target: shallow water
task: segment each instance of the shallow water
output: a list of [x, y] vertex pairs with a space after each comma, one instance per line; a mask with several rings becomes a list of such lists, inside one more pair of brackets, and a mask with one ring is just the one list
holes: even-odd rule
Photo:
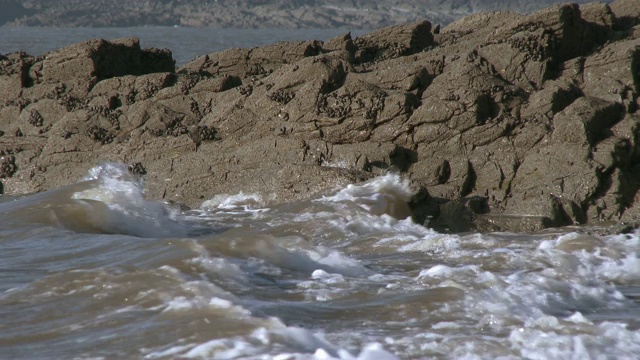
[[573, 229], [559, 229], [539, 234], [442, 234], [393, 216], [412, 192], [406, 180], [391, 174], [360, 185], [337, 189], [313, 200], [274, 206], [255, 194], [223, 194], [204, 202], [202, 208], [182, 212], [144, 198], [144, 184], [127, 173], [125, 165], [105, 164], [92, 169], [84, 180], [64, 188], [29, 196], [0, 199], [0, 358], [55, 358], [358, 359], [571, 359], [602, 358], [635, 359], [640, 351], [640, 259], [640, 233], [597, 237], [583, 234]]

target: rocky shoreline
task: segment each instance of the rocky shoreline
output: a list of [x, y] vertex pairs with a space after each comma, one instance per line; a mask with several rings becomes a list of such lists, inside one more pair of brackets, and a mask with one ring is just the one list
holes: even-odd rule
[[137, 39], [91, 40], [35, 57], [19, 52], [0, 56], [0, 174], [6, 194], [38, 192], [75, 182], [99, 162], [114, 161], [130, 164], [131, 171], [145, 178], [148, 197], [195, 207], [218, 193], [259, 192], [276, 203], [309, 197], [324, 191], [393, 171], [408, 177], [419, 191], [410, 204], [416, 221], [446, 231], [533, 231], [555, 226], [610, 223], [636, 224], [640, 219], [640, 0], [620, 0], [611, 4], [559, 5], [526, 16], [508, 12], [482, 13], [466, 17], [441, 29], [425, 21], [383, 28], [354, 39], [348, 34], [325, 42], [315, 41], [280, 43], [254, 49], [233, 49], [205, 55], [176, 70], [169, 50], [141, 49]]

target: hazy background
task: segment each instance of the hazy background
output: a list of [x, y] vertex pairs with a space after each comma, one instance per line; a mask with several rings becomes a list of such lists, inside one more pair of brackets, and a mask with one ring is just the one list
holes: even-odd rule
[[[143, 48], [153, 47], [170, 49], [179, 67], [198, 56], [234, 47], [251, 47], [264, 45], [279, 41], [326, 40], [350, 31], [353, 37], [384, 26], [408, 23], [424, 19], [443, 26], [463, 16], [482, 11], [509, 10], [525, 14], [560, 2], [552, 0], [533, 1], [525, 0], [438, 0], [406, 1], [393, 0], [371, 1], [353, 0], [349, 1], [283, 0], [270, 1], [254, 0], [131, 0], [125, 1], [101, 0], [0, 0], [0, 55], [21, 51], [34, 56], [68, 45], [93, 38], [113, 39], [127, 37], [138, 37]], [[590, 0], [574, 1], [583, 4]]]
[[[424, 19], [444, 25], [463, 16], [482, 11], [510, 10], [523, 13], [531, 12], [562, 1], [550, 0], [426, 0], [419, 1], [393, 0], [368, 1], [360, 0], [279, 0], [273, 1], [251, 0], [137, 0], [120, 1], [105, 0], [0, 0], [0, 25], [20, 26], [73, 27], [112, 27], [167, 26], [228, 28], [350, 28], [369, 29]], [[586, 3], [592, 0], [579, 0], [571, 2]]]

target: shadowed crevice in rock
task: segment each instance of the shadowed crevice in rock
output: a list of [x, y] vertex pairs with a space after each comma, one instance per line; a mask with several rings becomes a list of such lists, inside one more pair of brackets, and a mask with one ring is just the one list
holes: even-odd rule
[[398, 172], [409, 178], [418, 192], [410, 204], [416, 222], [445, 231], [534, 231], [551, 226], [605, 222], [640, 223], [640, 101], [640, 40], [638, 0], [620, 0], [611, 4], [559, 5], [528, 15], [503, 12], [474, 14], [435, 31], [427, 20], [383, 28], [354, 39], [347, 33], [327, 41], [282, 42], [254, 49], [231, 49], [202, 56], [176, 70], [169, 50], [140, 49], [137, 39], [95, 40], [77, 44], [35, 58], [22, 53], [4, 55], [0, 60], [0, 153], [3, 157], [3, 183], [7, 194], [46, 190], [76, 181], [98, 162], [115, 161], [130, 164], [145, 180], [149, 197], [193, 206], [221, 193], [256, 192], [277, 203], [310, 197], [389, 172]]

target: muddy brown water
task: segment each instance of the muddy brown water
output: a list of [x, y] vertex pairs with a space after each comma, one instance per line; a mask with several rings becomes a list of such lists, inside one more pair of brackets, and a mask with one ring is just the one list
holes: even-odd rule
[[129, 176], [123, 164], [104, 164], [91, 170], [86, 179], [63, 188], [29, 196], [0, 198], [0, 358], [6, 358], [275, 359], [521, 359], [636, 358], [640, 350], [640, 286], [639, 233], [593, 237], [576, 228], [555, 229], [538, 234], [489, 233], [443, 234], [392, 216], [394, 206], [412, 192], [407, 182], [397, 175], [387, 175], [363, 184], [349, 186], [303, 202], [269, 206], [269, 199], [257, 194], [222, 194], [204, 202], [201, 208], [183, 212], [144, 198], [143, 184]]

